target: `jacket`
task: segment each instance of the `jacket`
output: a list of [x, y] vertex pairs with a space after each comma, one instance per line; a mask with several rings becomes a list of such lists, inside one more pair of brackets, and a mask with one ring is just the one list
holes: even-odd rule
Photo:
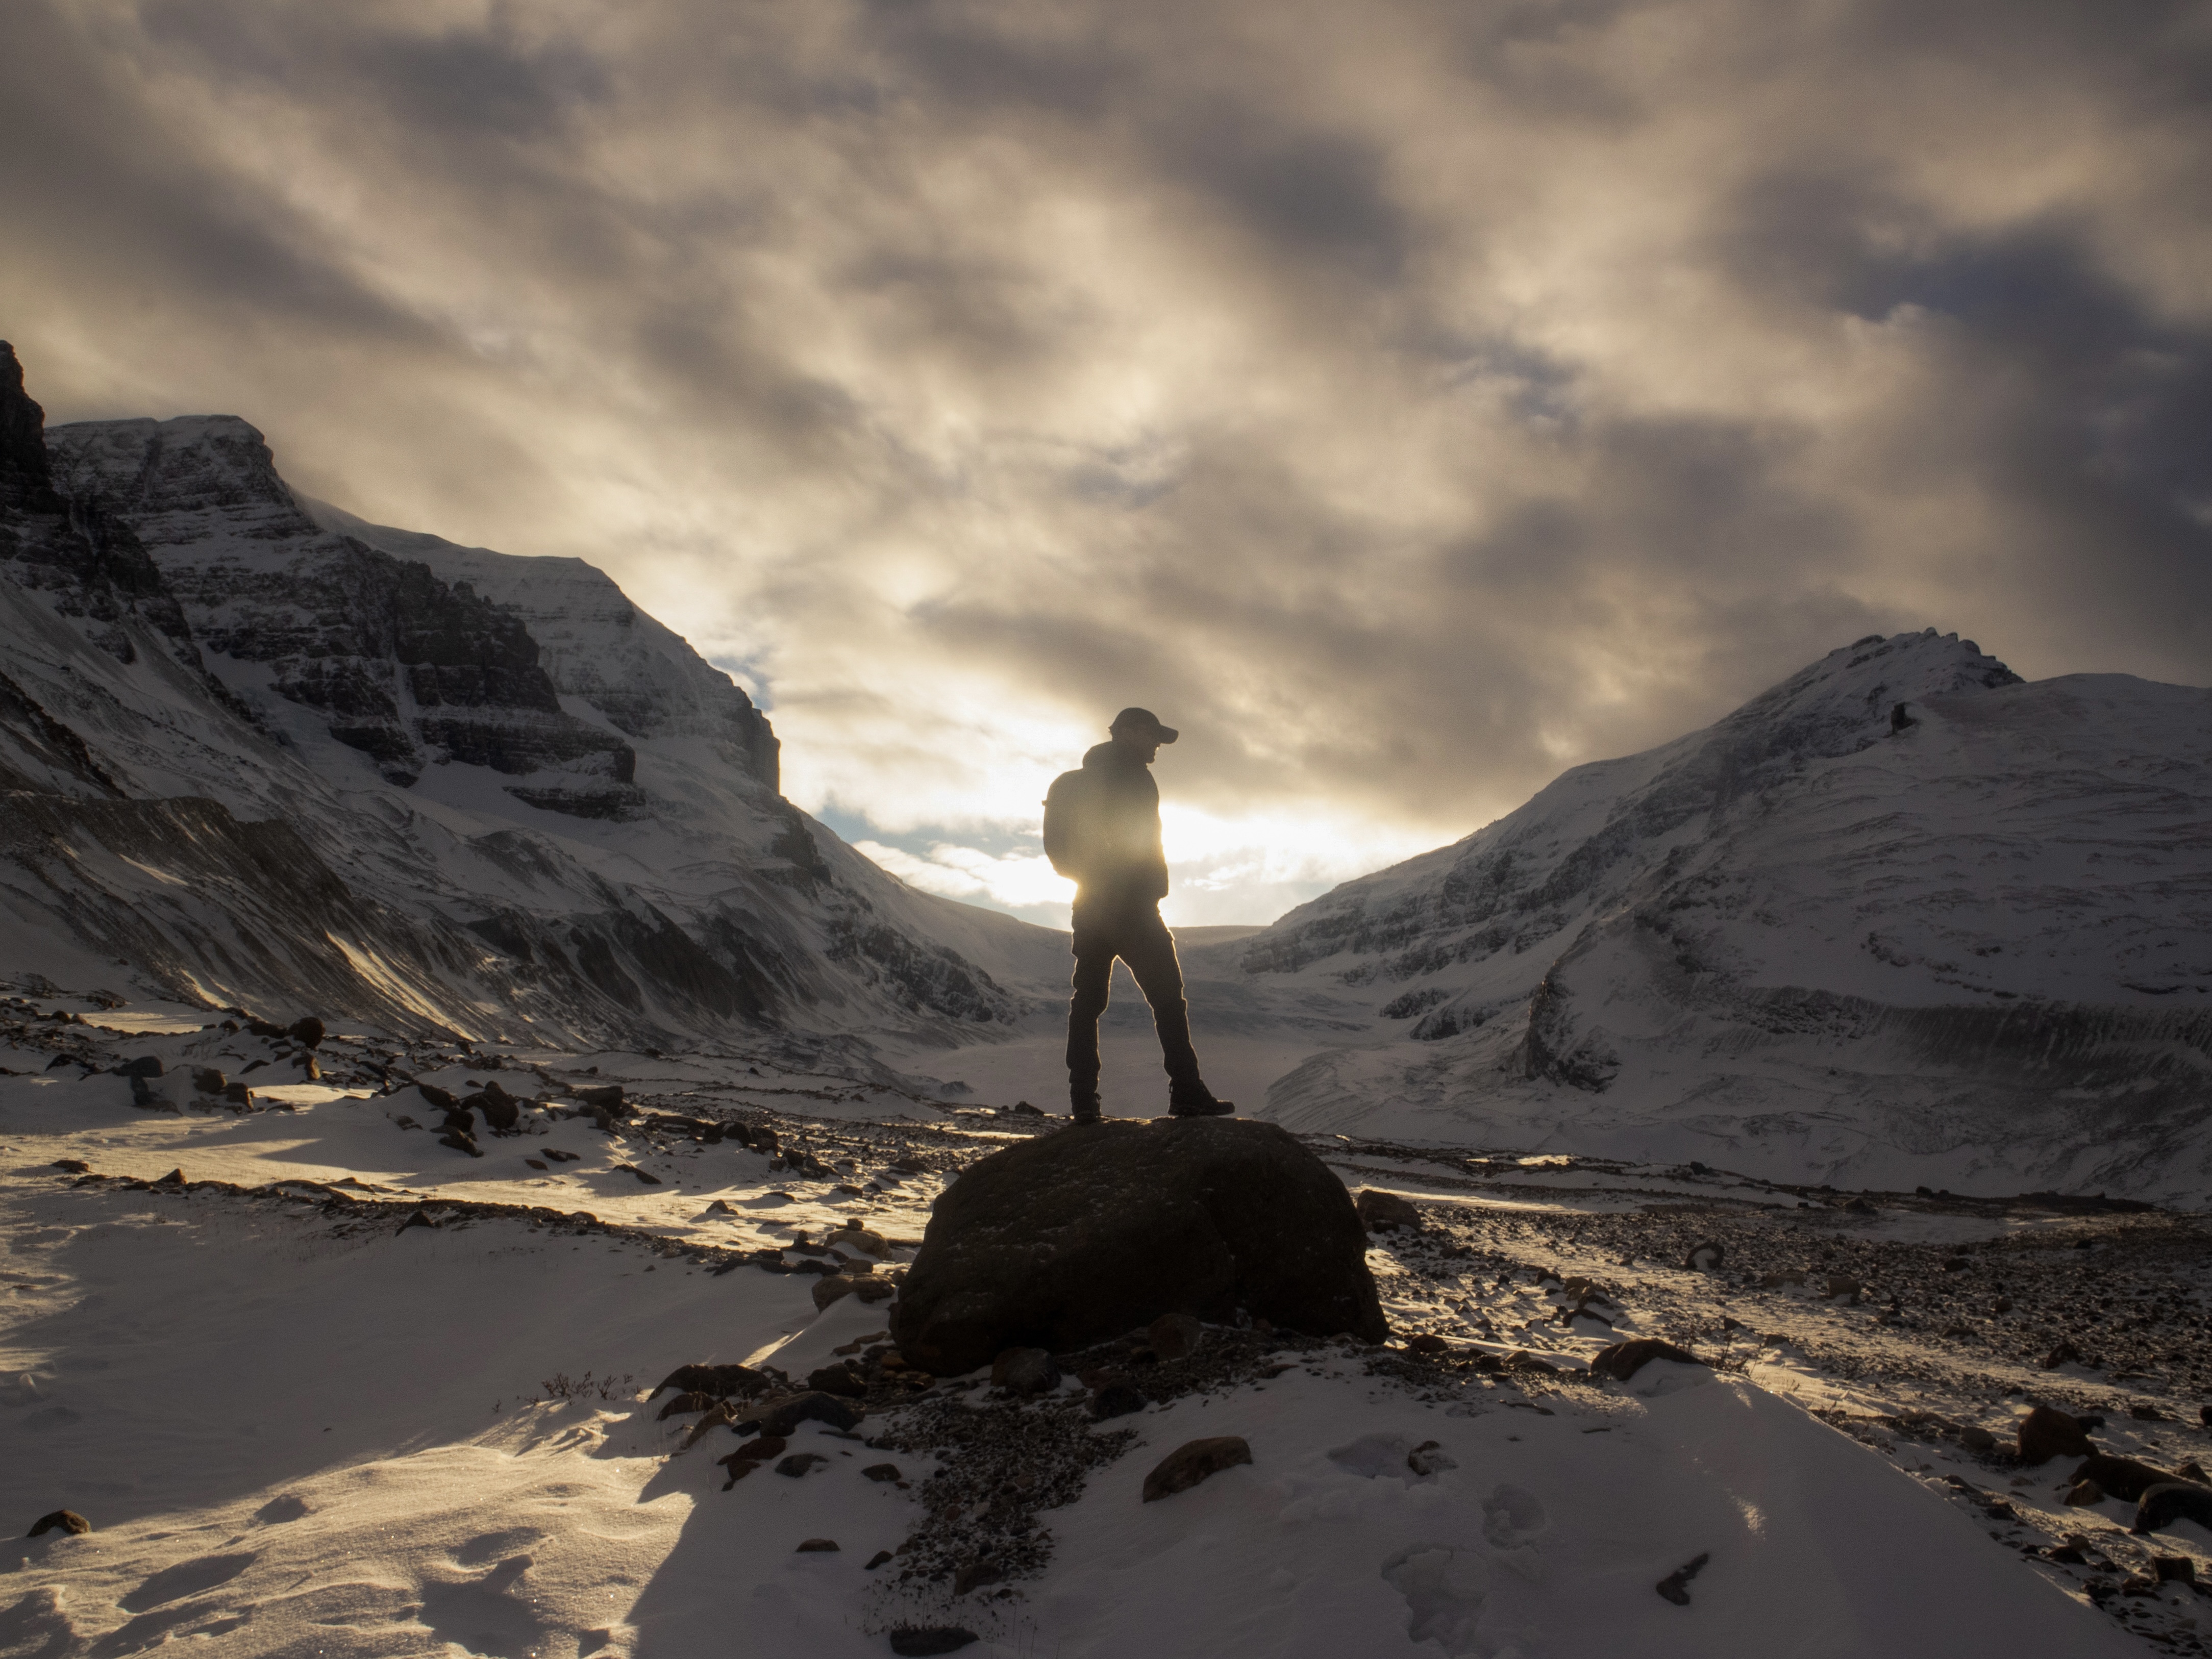
[[1147, 766], [1110, 741], [1087, 750], [1080, 769], [1055, 778], [1046, 799], [1043, 833], [1045, 850], [1055, 871], [1079, 882], [1078, 904], [1087, 908], [1102, 903], [1155, 903], [1168, 894], [1169, 882], [1162, 842], [1158, 787]]

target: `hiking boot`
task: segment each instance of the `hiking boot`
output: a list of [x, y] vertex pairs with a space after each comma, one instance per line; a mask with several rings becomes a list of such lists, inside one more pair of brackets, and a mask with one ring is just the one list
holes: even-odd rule
[[1201, 1085], [1194, 1089], [1171, 1091], [1169, 1115], [1175, 1117], [1198, 1117], [1232, 1115], [1235, 1109], [1233, 1103], [1218, 1099]]

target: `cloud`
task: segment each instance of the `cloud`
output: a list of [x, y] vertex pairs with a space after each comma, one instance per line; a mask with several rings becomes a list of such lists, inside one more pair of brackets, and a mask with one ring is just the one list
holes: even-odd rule
[[1729, 0], [1379, 0], [1369, 6], [651, 0], [618, 8], [398, 0], [337, 8], [295, 0], [32, 0], [1, 63], [1, 313], [54, 418], [221, 409], [254, 419], [300, 483], [369, 516], [520, 552], [580, 554], [763, 690], [796, 799], [908, 861], [908, 878], [1019, 908], [1041, 794], [1124, 703], [1152, 706], [1188, 734], [1159, 769], [1170, 804], [1210, 837], [1178, 874], [1206, 920], [1256, 919], [1284, 895], [1472, 829], [1577, 761], [1643, 747], [1711, 719], [1843, 640], [1928, 623], [1969, 633], [2029, 675], [2112, 669], [2196, 684], [2212, 678], [2212, 305], [2200, 276], [2212, 261], [2212, 34], [2201, 4], [1863, 1], [1808, 9]]

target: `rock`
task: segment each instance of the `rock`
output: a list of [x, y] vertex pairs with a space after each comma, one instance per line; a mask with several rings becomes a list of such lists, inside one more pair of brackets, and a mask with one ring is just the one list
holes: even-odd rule
[[780, 1475], [795, 1479], [803, 1478], [818, 1464], [827, 1463], [828, 1460], [822, 1454], [810, 1453], [795, 1453], [784, 1457], [775, 1465], [775, 1472]]
[[50, 1167], [61, 1171], [76, 1174], [89, 1173], [90, 1166], [87, 1162], [81, 1159], [65, 1158], [53, 1161]]
[[780, 1437], [760, 1436], [742, 1443], [731, 1456], [739, 1459], [759, 1462], [781, 1456], [787, 1449], [787, 1439]]
[[658, 1413], [656, 1420], [665, 1420], [672, 1416], [706, 1412], [720, 1403], [714, 1396], [696, 1391], [678, 1394]]
[[860, 1472], [865, 1479], [879, 1483], [897, 1482], [902, 1477], [899, 1470], [895, 1464], [885, 1462], [864, 1468]]
[[326, 1035], [325, 1023], [319, 1018], [311, 1015], [301, 1018], [288, 1028], [285, 1034], [310, 1049], [317, 1048]]
[[459, 1131], [449, 1131], [438, 1138], [438, 1144], [465, 1153], [472, 1157], [481, 1158], [483, 1154], [472, 1138]]
[[748, 1476], [760, 1467], [760, 1461], [742, 1456], [733, 1453], [714, 1461], [726, 1469], [728, 1477], [722, 1490], [728, 1491], [739, 1480]]
[[1655, 1585], [1657, 1594], [1675, 1605], [1686, 1606], [1691, 1603], [1687, 1586], [1710, 1561], [1710, 1553], [1700, 1553]]
[[626, 1162], [615, 1164], [611, 1168], [632, 1174], [644, 1184], [656, 1186], [663, 1183], [660, 1178], [640, 1169], [633, 1164]]
[[739, 1430], [754, 1429], [763, 1435], [788, 1437], [804, 1420], [821, 1421], [834, 1429], [852, 1430], [862, 1420], [862, 1412], [843, 1399], [819, 1391], [811, 1391], [767, 1400], [749, 1409], [752, 1415], [738, 1418], [732, 1425]]
[[482, 1091], [469, 1097], [466, 1105], [482, 1113], [488, 1126], [495, 1131], [513, 1131], [520, 1121], [520, 1103], [492, 1083], [487, 1085]]
[[130, 1078], [158, 1078], [164, 1074], [163, 1065], [158, 1057], [149, 1054], [134, 1058], [113, 1068], [116, 1075]]
[[853, 1295], [861, 1303], [872, 1304], [889, 1301], [897, 1294], [897, 1285], [880, 1277], [856, 1277], [851, 1280]]
[[1692, 1247], [1685, 1261], [1686, 1270], [1700, 1272], [1714, 1272], [1721, 1269], [1725, 1259], [1725, 1252], [1722, 1244], [1713, 1241], [1704, 1241]]
[[2148, 1488], [2162, 1484], [2179, 1484], [2176, 1475], [2136, 1461], [2104, 1454], [2096, 1454], [2086, 1458], [2075, 1469], [2071, 1479], [2077, 1484], [2085, 1481], [2094, 1482], [2111, 1496], [2125, 1502], [2137, 1501]]
[[871, 1231], [855, 1226], [846, 1226], [824, 1237], [823, 1244], [830, 1249], [860, 1252], [878, 1259], [887, 1257], [894, 1248], [884, 1237]]
[[1014, 1347], [1002, 1351], [992, 1362], [991, 1384], [1023, 1395], [1035, 1395], [1058, 1385], [1062, 1372], [1048, 1352], [1038, 1348]]
[[2019, 1461], [2031, 1467], [2042, 1464], [2055, 1456], [2087, 1456], [2094, 1449], [2076, 1419], [2050, 1407], [2038, 1406], [2021, 1420], [2018, 1430]]
[[450, 1091], [438, 1085], [417, 1083], [415, 1086], [428, 1103], [433, 1107], [449, 1113], [459, 1109], [459, 1103]]
[[2082, 1358], [2081, 1352], [2070, 1340], [2063, 1340], [2039, 1361], [2041, 1369], [2055, 1370], [2069, 1364], [2081, 1363]]
[[1253, 1462], [1249, 1444], [1241, 1436], [1205, 1437], [1186, 1443], [1168, 1455], [1145, 1477], [1141, 1501], [1148, 1503], [1187, 1491], [1225, 1468]]
[[679, 1366], [659, 1382], [647, 1397], [647, 1402], [666, 1389], [707, 1394], [718, 1399], [756, 1393], [767, 1385], [767, 1379], [756, 1370], [738, 1364], [695, 1364]]
[[2208, 1428], [2212, 1428], [2212, 1403], [2200, 1406], [2200, 1424]]
[[1856, 1305], [1860, 1301], [1863, 1287], [1860, 1282], [1855, 1279], [1845, 1275], [1823, 1275], [1820, 1281], [1824, 1296], [1830, 1299], [1844, 1297], [1852, 1305]]
[[1161, 1361], [1177, 1361], [1188, 1358], [1197, 1348], [1203, 1336], [1202, 1322], [1187, 1313], [1170, 1312], [1153, 1321], [1146, 1329], [1146, 1341]]
[[193, 1085], [199, 1092], [221, 1096], [228, 1085], [228, 1079], [222, 1071], [213, 1068], [195, 1068], [192, 1073]]
[[1971, 1450], [1985, 1454], [1994, 1450], [1996, 1443], [1996, 1437], [1990, 1431], [1977, 1425], [1966, 1425], [1960, 1430], [1960, 1437], [1962, 1444]]
[[61, 1530], [71, 1535], [82, 1535], [93, 1530], [90, 1522], [76, 1512], [65, 1509], [53, 1511], [40, 1517], [33, 1524], [27, 1536], [34, 1539], [52, 1530]]
[[1847, 1212], [1862, 1215], [1870, 1215], [1877, 1213], [1875, 1207], [1863, 1197], [1854, 1196], [1841, 1206]]
[[1802, 1288], [1807, 1283], [1807, 1276], [1804, 1273], [1787, 1270], [1777, 1270], [1763, 1273], [1759, 1282], [1760, 1289], [1772, 1290], [1792, 1286]]
[[[841, 1547], [835, 1540], [824, 1538], [814, 1538], [804, 1540], [797, 1546], [795, 1553], [838, 1553]], [[782, 1472], [780, 1465], [779, 1473]]]
[[1443, 1337], [1431, 1334], [1421, 1334], [1410, 1338], [1406, 1344], [1407, 1352], [1424, 1356], [1436, 1356], [1449, 1352], [1449, 1344]]
[[806, 1384], [809, 1389], [846, 1398], [858, 1398], [865, 1395], [865, 1384], [843, 1364], [817, 1368], [808, 1375]]
[[1626, 1382], [1645, 1364], [1656, 1359], [1696, 1365], [1705, 1364], [1691, 1352], [1659, 1339], [1642, 1337], [1614, 1344], [1602, 1349], [1589, 1362], [1591, 1374]]
[[1004, 1577], [1003, 1570], [989, 1560], [978, 1560], [962, 1565], [954, 1573], [952, 1587], [954, 1595], [963, 1595], [978, 1588], [1001, 1581]]
[[1241, 1307], [1275, 1325], [1323, 1337], [1345, 1329], [1378, 1343], [1388, 1331], [1365, 1259], [1365, 1234], [1346, 1190], [1319, 1158], [1279, 1127], [1255, 1120], [1219, 1117], [1106, 1121], [1079, 1134], [1047, 1135], [1011, 1146], [974, 1164], [939, 1197], [891, 1318], [892, 1337], [910, 1364], [943, 1376], [978, 1369], [1010, 1346], [1067, 1352], [1112, 1339], [1172, 1310], [1225, 1323]]
[[1090, 1419], [1095, 1422], [1144, 1411], [1150, 1402], [1146, 1395], [1127, 1382], [1117, 1381], [1106, 1383], [1094, 1392], [1089, 1412]]
[[2083, 1480], [2071, 1484], [2063, 1498], [2065, 1505], [2079, 1507], [2094, 1506], [2106, 1501], [2106, 1494], [2094, 1480]]
[[2160, 1583], [2172, 1582], [2193, 1585], [2196, 1579], [2196, 1567], [2194, 1560], [2190, 1557], [2160, 1556], [2151, 1558], [2150, 1564], [2154, 1579]]
[[[857, 1282], [855, 1277], [833, 1273], [817, 1279], [811, 1289], [812, 1300], [817, 1310], [825, 1310], [832, 1304], [852, 1293]], [[801, 1268], [812, 1265], [802, 1263]]]
[[886, 1550], [880, 1550], [864, 1565], [864, 1570], [872, 1571], [895, 1559], [892, 1552]]
[[611, 1112], [617, 1115], [628, 1115], [632, 1109], [625, 1103], [623, 1087], [618, 1084], [579, 1087], [569, 1091], [577, 1101], [585, 1105]]
[[891, 1651], [903, 1659], [915, 1659], [951, 1653], [967, 1646], [979, 1639], [974, 1632], [956, 1626], [900, 1626], [890, 1632], [889, 1641]]
[[1402, 1230], [1418, 1232], [1422, 1224], [1417, 1206], [1404, 1197], [1379, 1189], [1364, 1188], [1355, 1196], [1355, 1212], [1366, 1231], [1373, 1232]]
[[188, 1184], [179, 1166], [150, 1184], [156, 1188], [182, 1188]]

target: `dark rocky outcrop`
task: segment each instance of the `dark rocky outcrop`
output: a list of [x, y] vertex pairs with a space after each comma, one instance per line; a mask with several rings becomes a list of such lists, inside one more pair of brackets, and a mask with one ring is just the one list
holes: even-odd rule
[[2018, 1429], [2018, 1459], [2025, 1465], [2038, 1466], [2057, 1456], [2087, 1456], [2094, 1449], [2077, 1419], [2051, 1407], [2037, 1406], [2021, 1421]]
[[1364, 1256], [1365, 1234], [1345, 1188], [1316, 1157], [1282, 1128], [1248, 1119], [1121, 1121], [1040, 1137], [993, 1154], [969, 1169], [940, 1198], [891, 1317], [892, 1337], [909, 1363], [943, 1376], [973, 1370], [1009, 1347], [1035, 1346], [1061, 1353], [1103, 1341], [1176, 1310], [1224, 1323], [1241, 1311], [1322, 1337], [1345, 1331], [1379, 1342], [1387, 1328]]
[[1202, 1438], [1184, 1443], [1168, 1455], [1147, 1475], [1142, 1487], [1142, 1501], [1149, 1503], [1187, 1491], [1226, 1468], [1253, 1462], [1249, 1443], [1241, 1437], [1227, 1436]]
[[1614, 1344], [1603, 1348], [1589, 1361], [1592, 1374], [1623, 1381], [1630, 1380], [1644, 1365], [1656, 1360], [1692, 1364], [1703, 1364], [1693, 1352], [1660, 1339], [1641, 1338]]

